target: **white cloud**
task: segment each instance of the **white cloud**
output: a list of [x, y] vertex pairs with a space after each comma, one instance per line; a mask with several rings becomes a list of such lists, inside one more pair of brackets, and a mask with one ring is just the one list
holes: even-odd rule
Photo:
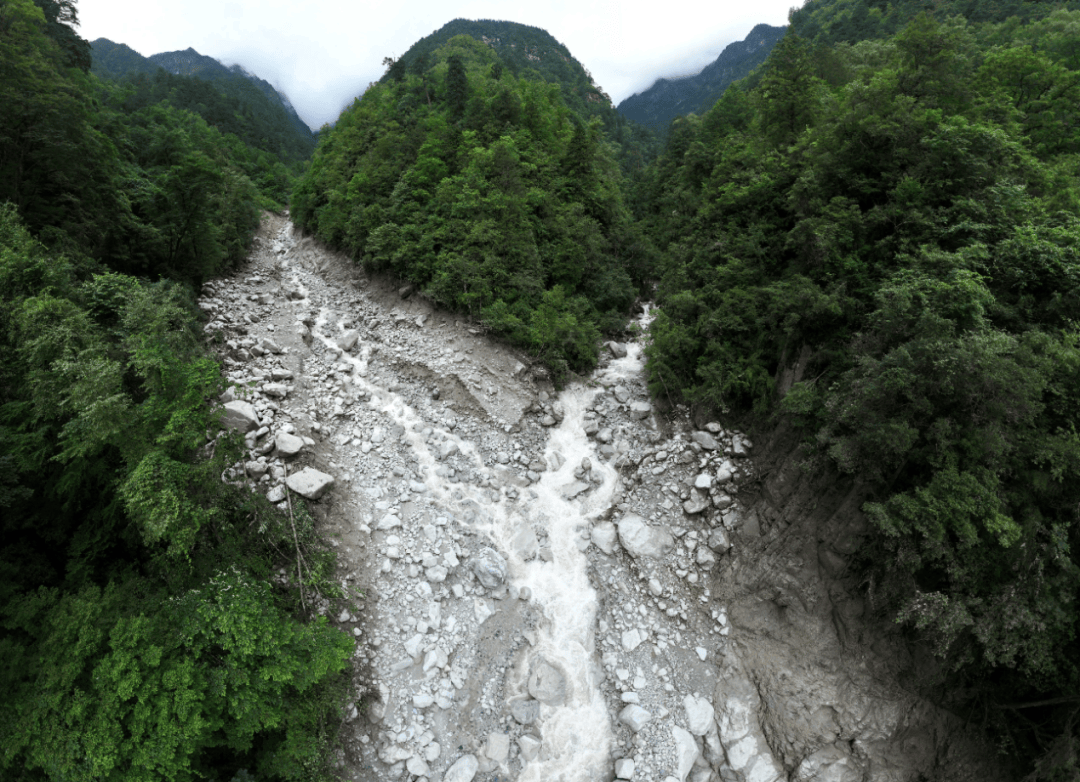
[[725, 0], [711, 4], [678, 0], [643, 8], [606, 0], [586, 4], [578, 0], [520, 3], [467, 0], [454, 4], [424, 0], [399, 2], [319, 3], [302, 4], [280, 0], [188, 0], [184, 3], [143, 2], [136, 5], [108, 0], [81, 0], [78, 5], [82, 35], [91, 41], [101, 36], [132, 47], [143, 55], [190, 48], [228, 63], [238, 62], [286, 93], [303, 119], [315, 127], [334, 121], [343, 107], [383, 74], [383, 57], [402, 55], [414, 42], [455, 18], [508, 20], [543, 28], [565, 45], [616, 102], [648, 87], [656, 78], [696, 72], [713, 60], [728, 43], [743, 39], [756, 23], [785, 25], [792, 0], [763, 0], [752, 5]]

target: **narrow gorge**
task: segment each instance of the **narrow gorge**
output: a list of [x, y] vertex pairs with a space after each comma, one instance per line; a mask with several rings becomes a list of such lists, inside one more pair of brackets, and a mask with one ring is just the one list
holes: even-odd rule
[[[900, 673], [918, 665], [901, 644], [866, 632], [870, 609], [842, 585], [845, 562], [862, 533], [854, 492], [813, 495], [789, 441], [754, 442], [722, 421], [692, 423], [683, 409], [660, 413], [647, 398], [641, 342], [609, 343], [594, 375], [557, 392], [542, 369], [458, 316], [434, 308], [407, 287], [365, 274], [344, 257], [299, 234], [286, 218], [266, 214], [252, 253], [241, 271], [205, 284], [200, 300], [233, 386], [223, 398], [226, 426], [245, 433], [250, 458], [223, 477], [247, 482], [287, 510], [296, 495], [306, 497], [323, 535], [337, 551], [342, 581], [353, 601], [321, 601], [315, 608], [356, 639], [354, 696], [337, 765], [346, 779], [443, 782], [633, 780], [712, 782], [910, 780], [921, 774], [942, 780], [994, 780], [991, 758], [959, 720], [905, 689]], [[650, 319], [647, 305], [638, 314], [638, 334]]]

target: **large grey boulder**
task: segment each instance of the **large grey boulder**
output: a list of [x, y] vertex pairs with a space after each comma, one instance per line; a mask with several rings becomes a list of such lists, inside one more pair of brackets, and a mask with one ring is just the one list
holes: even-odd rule
[[562, 704], [566, 698], [567, 681], [564, 673], [546, 660], [541, 658], [534, 664], [528, 680], [528, 690], [531, 696], [541, 702], [555, 706]]
[[635, 514], [627, 514], [618, 522], [618, 532], [620, 543], [635, 558], [645, 557], [658, 558], [665, 556], [673, 550], [674, 540], [670, 532], [665, 529], [650, 526], [643, 518]]
[[254, 406], [248, 402], [240, 400], [236, 400], [225, 403], [222, 424], [226, 428], [243, 433], [251, 431], [258, 427], [259, 418]]
[[303, 438], [284, 432], [278, 432], [275, 436], [275, 448], [277, 453], [282, 456], [294, 456], [302, 451], [305, 445]]
[[345, 332], [342, 336], [337, 339], [336, 344], [342, 350], [348, 352], [352, 350], [358, 342], [359, 336], [359, 332], [354, 330], [350, 330]]
[[625, 358], [627, 355], [627, 350], [624, 344], [612, 341], [605, 343], [614, 358]]
[[649, 417], [652, 411], [652, 405], [649, 403], [640, 401], [631, 403], [630, 410], [631, 417], [636, 420], [643, 420]]
[[443, 776], [443, 782], [472, 782], [479, 768], [479, 763], [476, 757], [472, 753], [461, 757], [447, 770]]
[[471, 563], [473, 572], [484, 587], [490, 589], [499, 588], [507, 579], [507, 567], [505, 559], [498, 553], [489, 547], [483, 547], [473, 559]]
[[306, 467], [298, 473], [290, 475], [286, 478], [286, 485], [293, 491], [310, 500], [316, 500], [323, 496], [335, 483], [335, 479], [327, 474], [310, 467]]
[[536, 722], [540, 716], [540, 704], [538, 700], [531, 699], [517, 699], [512, 702], [510, 708], [512, 717], [520, 724], [525, 725], [530, 725]]
[[692, 440], [706, 450], [718, 450], [720, 447], [713, 435], [708, 432], [702, 431], [697, 431], [692, 434]]

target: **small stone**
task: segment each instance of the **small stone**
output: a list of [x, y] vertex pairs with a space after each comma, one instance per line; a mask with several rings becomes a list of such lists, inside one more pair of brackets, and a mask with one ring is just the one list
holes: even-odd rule
[[645, 639], [637, 628], [622, 632], [621, 642], [624, 649], [628, 652], [634, 651]]
[[635, 761], [631, 758], [623, 758], [616, 761], [615, 766], [615, 775], [617, 779], [632, 780], [635, 770]]
[[715, 564], [716, 560], [715, 554], [707, 547], [702, 546], [697, 548], [695, 556], [695, 560], [698, 565], [703, 567], [708, 568]]
[[286, 499], [286, 494], [285, 489], [281, 486], [273, 486], [267, 493], [266, 497], [268, 501], [275, 504], [281, 502]]
[[689, 499], [683, 503], [683, 509], [686, 514], [691, 515], [696, 515], [701, 513], [708, 508], [709, 504], [708, 500], [702, 497], [696, 489], [691, 491], [691, 495]]
[[713, 477], [707, 473], [702, 473], [695, 477], [695, 481], [694, 488], [701, 490], [707, 491], [711, 489], [713, 480]]

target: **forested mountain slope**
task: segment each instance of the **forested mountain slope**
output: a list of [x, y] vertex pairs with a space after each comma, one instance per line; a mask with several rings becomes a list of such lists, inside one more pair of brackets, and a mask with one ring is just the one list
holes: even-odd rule
[[[243, 138], [248, 144], [279, 155], [286, 164], [308, 158], [314, 148], [315, 139], [310, 129], [299, 117], [287, 97], [277, 91], [267, 82], [237, 65], [228, 68], [216, 60], [200, 54], [193, 49], [155, 54], [147, 59], [126, 45], [99, 38], [92, 43], [92, 72], [101, 77], [134, 85], [139, 93], [148, 93], [143, 102], [156, 102], [168, 96], [176, 107], [196, 111], [215, 127]], [[161, 69], [167, 76], [158, 75]]]
[[509, 21], [455, 19], [418, 41], [396, 60], [387, 58], [388, 70], [380, 82], [400, 79], [405, 72], [423, 70], [437, 49], [456, 36], [465, 35], [484, 43], [496, 53], [502, 66], [517, 78], [540, 81], [559, 85], [562, 100], [575, 115], [582, 118], [599, 117], [607, 135], [618, 144], [617, 156], [625, 171], [635, 170], [652, 157], [655, 150], [654, 134], [637, 123], [629, 121], [613, 107], [610, 99], [587, 70], [569, 51], [546, 30]]
[[[369, 268], [390, 270], [417, 283], [426, 295], [443, 306], [468, 311], [514, 343], [532, 351], [558, 373], [589, 368], [595, 363], [600, 334], [623, 326], [649, 266], [650, 248], [633, 226], [621, 192], [622, 175], [615, 159], [620, 150], [608, 137], [595, 110], [574, 111], [563, 98], [577, 83], [583, 94], [599, 95], [575, 61], [556, 48], [534, 48], [528, 36], [506, 45], [522, 59], [505, 63], [495, 47], [462, 33], [431, 49], [428, 38], [390, 66], [386, 79], [368, 89], [320, 140], [311, 167], [293, 194], [293, 216], [298, 223], [335, 247], [345, 248]], [[532, 28], [500, 22], [502, 35], [520, 28], [540, 42], [551, 38]], [[562, 69], [568, 70], [567, 82], [551, 82]], [[527, 62], [546, 68], [547, 79]]]
[[761, 24], [754, 27], [743, 41], [728, 44], [716, 60], [695, 75], [677, 78], [661, 78], [646, 90], [623, 100], [617, 108], [622, 115], [660, 133], [665, 132], [674, 118], [691, 113], [702, 114], [711, 108], [729, 85], [747, 76], [764, 61], [775, 44], [786, 32], [786, 28]]
[[279, 566], [295, 570], [299, 556], [310, 566], [303, 580], [333, 596], [338, 588], [324, 582], [333, 559], [320, 553], [309, 517], [301, 509], [295, 523], [259, 496], [220, 478], [245, 452], [237, 435], [217, 437], [221, 424], [212, 404], [225, 387], [217, 362], [207, 353], [193, 288], [244, 258], [258, 221], [259, 190], [245, 172], [263, 170], [255, 150], [167, 101], [129, 110], [124, 92], [89, 73], [88, 47], [71, 28], [77, 21], [74, 2], [49, 3], [56, 24], [31, 0], [6, 0], [0, 8], [0, 541], [0, 776], [6, 780], [293, 780], [325, 777], [328, 749], [340, 720], [351, 640], [307, 612], [300, 584], [269, 579]]
[[[1051, 4], [936, 3], [934, 14], [917, 11], [922, 4], [819, 0], [795, 13], [792, 31], [777, 45], [752, 85], [734, 85], [706, 114], [677, 121], [636, 202], [647, 234], [660, 246], [659, 314], [653, 325], [648, 367], [654, 394], [709, 409], [787, 417], [801, 423], [810, 466], [827, 464], [857, 478], [867, 500], [862, 508], [874, 532], [861, 554], [861, 573], [875, 607], [913, 629], [938, 654], [949, 674], [939, 695], [959, 711], [979, 711], [1022, 775], [1037, 770], [1039, 780], [1076, 778], [1080, 631], [1080, 339], [1074, 315], [1080, 308], [1080, 131], [1074, 110], [1080, 95], [1080, 12]], [[859, 39], [858, 20], [877, 20], [872, 39]]]

